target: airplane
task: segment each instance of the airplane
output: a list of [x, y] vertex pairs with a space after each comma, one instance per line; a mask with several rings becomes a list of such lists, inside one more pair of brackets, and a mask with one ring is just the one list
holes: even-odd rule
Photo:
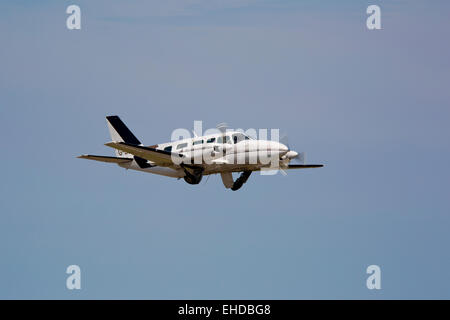
[[[324, 167], [320, 164], [290, 164], [291, 160], [297, 159], [301, 161], [304, 159], [303, 155], [292, 150], [286, 145], [277, 141], [260, 140], [254, 139], [239, 131], [227, 131], [223, 125], [218, 127], [217, 133], [209, 135], [199, 136], [194, 133], [194, 138], [185, 139], [147, 146], [143, 145], [128, 128], [118, 116], [106, 116], [107, 123], [112, 141], [104, 144], [114, 149], [116, 156], [82, 155], [77, 158], [116, 164], [123, 168], [146, 172], [185, 180], [189, 184], [198, 185], [204, 176], [215, 174], [220, 174], [225, 188], [235, 191], [241, 188], [247, 181], [253, 171], [272, 170], [280, 170], [285, 174], [284, 169], [299, 169]], [[241, 172], [240, 176], [234, 181], [232, 173]]]

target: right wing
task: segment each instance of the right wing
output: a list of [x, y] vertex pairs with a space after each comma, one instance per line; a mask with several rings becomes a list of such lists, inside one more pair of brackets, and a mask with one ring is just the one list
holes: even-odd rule
[[78, 156], [77, 158], [93, 160], [102, 162], [113, 163], [125, 163], [130, 162], [134, 159], [132, 158], [123, 158], [106, 156], [88, 155], [80, 155], [82, 156]]
[[324, 166], [321, 164], [289, 164], [287, 168], [282, 167], [284, 168], [282, 169], [298, 169], [315, 168], [319, 168]]
[[148, 147], [131, 144], [124, 142], [110, 142], [105, 144], [105, 145], [124, 152], [132, 154], [136, 156], [153, 162], [157, 165], [164, 166], [169, 166], [173, 164], [172, 157], [184, 158], [185, 156], [183, 154], [171, 152], [150, 147]]

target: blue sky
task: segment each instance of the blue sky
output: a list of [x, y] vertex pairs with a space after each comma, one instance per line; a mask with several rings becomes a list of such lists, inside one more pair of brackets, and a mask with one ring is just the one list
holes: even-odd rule
[[[244, 1], [74, 1], [21, 1], [2, 1], [0, 5], [0, 133], [4, 138], [0, 190], [0, 298], [53, 298], [246, 299], [449, 298], [450, 258], [447, 246], [450, 241], [449, 164], [450, 46], [448, 42], [450, 3], [443, 1]], [[118, 113], [141, 141], [150, 144], [168, 141], [174, 128], [192, 128], [194, 120], [202, 120], [207, 128], [226, 121], [232, 128], [277, 128], [288, 133], [291, 147], [307, 153], [308, 162], [325, 163], [324, 169], [289, 172], [288, 177], [253, 175], [239, 192], [226, 191], [217, 175], [195, 187], [173, 179], [130, 171], [111, 165], [75, 159], [82, 153], [113, 155], [113, 151], [102, 145], [110, 139], [104, 116]], [[382, 31], [368, 31], [365, 26], [367, 5], [380, 4], [382, 11]], [[382, 267], [382, 290], [370, 291], [365, 287], [366, 268], [373, 263]], [[78, 264], [82, 272], [82, 290], [69, 292], [65, 286], [67, 265]], [[82, 30], [66, 30], [66, 6], [78, 3], [82, 12]]]

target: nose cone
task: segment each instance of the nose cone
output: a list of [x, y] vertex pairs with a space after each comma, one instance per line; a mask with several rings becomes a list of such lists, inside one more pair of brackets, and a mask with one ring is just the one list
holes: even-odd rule
[[286, 154], [289, 150], [287, 146], [281, 143], [274, 141], [266, 141], [268, 142], [264, 142], [264, 146], [267, 146], [268, 149], [274, 151], [272, 152], [277, 152], [282, 155]]
[[279, 150], [283, 152], [285, 152], [289, 151], [288, 147], [285, 145], [281, 143], [279, 143]]

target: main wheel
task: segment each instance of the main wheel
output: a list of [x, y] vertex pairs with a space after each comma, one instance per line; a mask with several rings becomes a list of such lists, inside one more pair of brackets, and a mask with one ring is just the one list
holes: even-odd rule
[[201, 182], [202, 178], [203, 175], [195, 175], [187, 174], [184, 176], [184, 180], [189, 184], [194, 184], [192, 185], [199, 184]]

